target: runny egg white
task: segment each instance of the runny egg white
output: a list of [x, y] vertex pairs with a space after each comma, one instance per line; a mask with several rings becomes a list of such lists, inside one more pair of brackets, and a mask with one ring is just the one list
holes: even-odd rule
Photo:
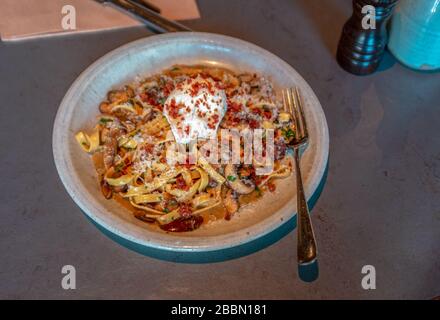
[[195, 78], [189, 78], [178, 84], [168, 97], [164, 105], [164, 114], [170, 124], [174, 137], [178, 143], [186, 144], [197, 139], [207, 139], [215, 137], [220, 123], [226, 113], [227, 107], [227, 99], [224, 90], [217, 88], [215, 83], [212, 79], [199, 77]]

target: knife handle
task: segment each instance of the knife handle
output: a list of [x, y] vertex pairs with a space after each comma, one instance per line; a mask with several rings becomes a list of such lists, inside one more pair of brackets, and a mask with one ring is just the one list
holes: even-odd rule
[[141, 6], [147, 8], [159, 14], [161, 13], [161, 9], [155, 5], [151, 3], [146, 0], [133, 0], [131, 1]]
[[110, 3], [128, 12], [141, 19], [153, 32], [158, 33], [174, 32], [185, 31], [193, 31], [185, 26], [179, 23], [167, 19], [153, 11], [148, 8], [142, 6], [132, 0], [110, 0]]

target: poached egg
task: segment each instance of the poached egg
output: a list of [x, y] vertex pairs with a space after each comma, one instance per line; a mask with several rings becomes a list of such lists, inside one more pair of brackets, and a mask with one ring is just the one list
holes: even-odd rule
[[226, 112], [227, 108], [227, 99], [224, 90], [218, 88], [213, 80], [209, 78], [204, 78], [198, 76], [195, 78], [189, 78], [177, 84], [175, 88], [168, 97], [164, 104], [164, 114], [170, 124], [172, 131], [177, 143], [186, 144], [197, 139], [208, 139], [216, 137], [218, 127]]

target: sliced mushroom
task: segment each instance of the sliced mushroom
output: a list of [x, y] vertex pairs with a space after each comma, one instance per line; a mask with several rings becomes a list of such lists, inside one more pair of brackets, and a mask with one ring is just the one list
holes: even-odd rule
[[252, 74], [248, 73], [243, 73], [245, 74], [241, 74], [237, 77], [239, 78], [241, 82], [245, 82], [250, 83], [254, 78], [254, 76]]
[[118, 129], [113, 129], [104, 128], [101, 133], [101, 139], [103, 143], [103, 157], [104, 165], [106, 170], [113, 166], [114, 160], [116, 154], [117, 148], [117, 141], [116, 137]]
[[99, 109], [101, 113], [106, 114], [111, 114], [111, 110], [112, 108], [111, 104], [110, 104], [107, 102], [103, 102], [99, 105]]
[[125, 90], [127, 94], [130, 98], [133, 98], [135, 96], [135, 92], [133, 88], [131, 86], [127, 85], [125, 86]]
[[113, 194], [111, 187], [108, 184], [103, 178], [103, 176], [101, 176], [100, 179], [101, 191], [105, 198], [107, 199], [111, 199]]
[[175, 77], [183, 75], [190, 76], [194, 76], [199, 74], [203, 72], [203, 68], [200, 66], [192, 66], [176, 65], [169, 69], [170, 70], [165, 71], [165, 74], [171, 76], [171, 77]]
[[134, 97], [135, 93], [133, 89], [129, 86], [125, 86], [125, 88], [121, 90], [115, 90], [109, 91], [109, 93], [107, 95], [107, 99], [112, 103], [123, 100], [124, 101], [128, 100], [130, 98]]
[[149, 216], [147, 216], [147, 213], [143, 211], [139, 210], [137, 210], [134, 212], [134, 216], [138, 219], [144, 222], [153, 223], [157, 220]]
[[239, 194], [248, 194], [254, 191], [255, 187], [256, 186], [249, 186], [243, 183], [239, 178], [236, 172], [235, 166], [231, 164], [227, 164], [225, 167], [225, 176], [230, 187]]
[[114, 191], [118, 193], [121, 192], [126, 192], [128, 188], [128, 186], [126, 185], [121, 185], [123, 186], [119, 186], [113, 187]]

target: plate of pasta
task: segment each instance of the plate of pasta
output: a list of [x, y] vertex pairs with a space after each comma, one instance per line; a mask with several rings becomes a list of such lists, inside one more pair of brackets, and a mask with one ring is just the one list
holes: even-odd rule
[[220, 35], [190, 32], [155, 36], [130, 43], [109, 53], [94, 63], [74, 82], [60, 105], [54, 125], [53, 148], [55, 163], [62, 182], [70, 195], [87, 216], [105, 233], [134, 250], [147, 254], [152, 252], [193, 256], [208, 254], [217, 256], [254, 243], [279, 229], [296, 215], [296, 193], [292, 162], [291, 142], [296, 133], [294, 122], [284, 110], [279, 93], [282, 87], [297, 86], [302, 91], [309, 128], [310, 142], [302, 157], [303, 177], [306, 193], [309, 198], [315, 195], [324, 177], [328, 158], [329, 139], [325, 116], [318, 100], [310, 87], [291, 66], [267, 51], [244, 41]]

